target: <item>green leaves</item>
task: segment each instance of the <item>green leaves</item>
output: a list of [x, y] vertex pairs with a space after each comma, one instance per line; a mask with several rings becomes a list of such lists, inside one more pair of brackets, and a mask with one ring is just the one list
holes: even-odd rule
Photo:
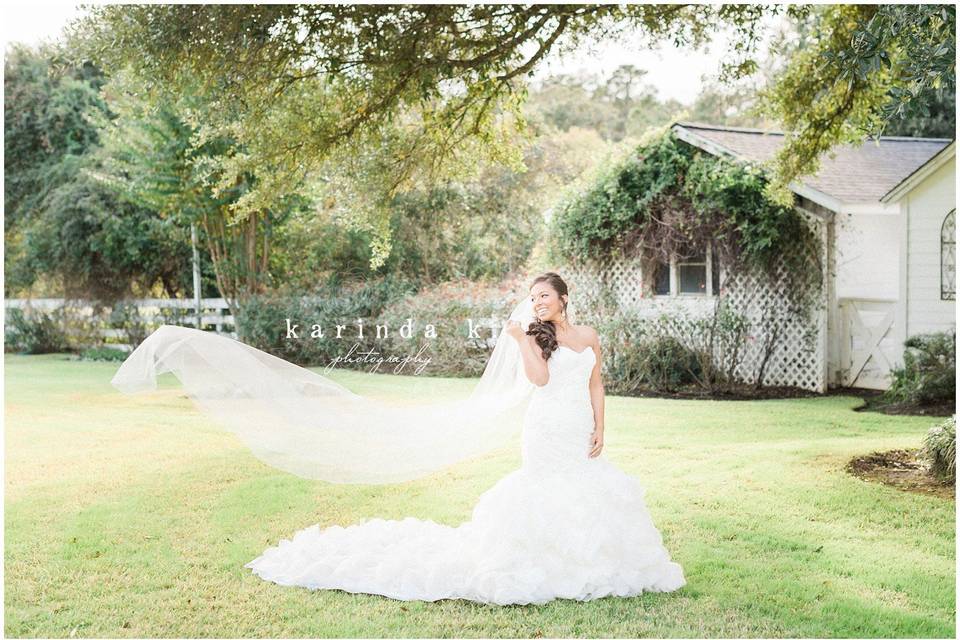
[[602, 168], [593, 184], [583, 194], [573, 194], [558, 206], [553, 221], [553, 232], [561, 252], [574, 259], [598, 256], [610, 247], [646, 214], [645, 206], [669, 188], [675, 186], [682, 171], [689, 161], [689, 152], [674, 144], [669, 137], [665, 137], [644, 148], [638, 149], [619, 162]]
[[230, 207], [237, 219], [267, 206], [273, 198], [299, 190], [305, 180], [328, 179], [332, 166], [357, 156], [356, 171], [326, 183], [331, 189], [360, 199], [340, 202], [345, 213], [378, 233], [371, 265], [382, 265], [389, 247], [386, 204], [391, 198], [424, 182], [459, 177], [477, 156], [519, 168], [522, 155], [513, 143], [526, 124], [521, 111], [525, 80], [549, 52], [576, 44], [619, 25], [635, 23], [655, 42], [670, 39], [694, 45], [702, 44], [711, 30], [732, 23], [744, 36], [738, 69], [744, 73], [753, 69], [749, 56], [758, 35], [757, 25], [767, 8], [747, 5], [377, 5], [121, 5], [97, 7], [76, 29], [72, 42], [76, 57], [93, 56], [111, 73], [130, 68], [150, 101], [174, 100], [189, 93], [202, 96], [217, 107], [204, 114], [203, 130], [235, 141], [245, 154], [218, 162], [219, 189], [255, 171], [260, 179]]
[[[591, 185], [582, 192], [571, 195], [558, 209], [551, 225], [558, 252], [569, 259], [598, 258], [615, 251], [637, 249], [624, 244], [643, 237], [651, 251], [668, 253], [684, 244], [703, 247], [710, 240], [721, 241], [727, 248], [727, 255], [736, 256], [746, 265], [768, 268], [781, 253], [789, 253], [791, 246], [802, 241], [805, 230], [792, 206], [780, 204], [766, 197], [768, 179], [760, 168], [731, 161], [704, 153], [677, 139], [673, 132], [667, 132], [650, 143], [637, 149], [619, 162], [602, 170]], [[662, 210], [669, 200], [668, 211]]]
[[880, 136], [887, 129], [901, 129], [907, 120], [929, 118], [933, 104], [953, 123], [938, 127], [946, 132], [956, 128], [950, 103], [943, 94], [955, 94], [955, 6], [902, 4], [898, 5], [829, 5], [818, 15], [814, 40], [808, 48], [795, 56], [775, 85], [761, 92], [760, 114], [779, 121], [791, 135], [778, 152], [773, 165], [768, 196], [784, 200], [786, 184], [797, 178], [815, 173], [819, 167], [819, 158], [833, 147], [843, 143], [860, 143], [866, 135]]

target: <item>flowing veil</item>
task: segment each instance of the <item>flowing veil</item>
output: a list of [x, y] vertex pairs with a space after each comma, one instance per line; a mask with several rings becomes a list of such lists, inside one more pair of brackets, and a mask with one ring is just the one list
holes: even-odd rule
[[[126, 394], [156, 389], [156, 374], [172, 372], [199, 407], [223, 427], [235, 433], [261, 462], [302, 477], [338, 483], [383, 484], [420, 478], [449, 465], [503, 446], [517, 430], [522, 412], [535, 386], [525, 376], [518, 343], [507, 334], [504, 322], [480, 380], [466, 399], [441, 401], [430, 398], [414, 398], [395, 403], [358, 395], [324, 376], [230, 338], [176, 325], [162, 325], [134, 350], [122, 364], [110, 383]], [[526, 295], [508, 316], [526, 330], [535, 319], [530, 298]]]

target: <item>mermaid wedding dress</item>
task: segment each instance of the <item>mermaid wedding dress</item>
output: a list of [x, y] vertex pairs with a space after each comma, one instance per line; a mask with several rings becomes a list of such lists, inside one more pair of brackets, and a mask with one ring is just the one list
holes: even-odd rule
[[668, 592], [686, 584], [681, 565], [672, 561], [644, 503], [645, 488], [601, 456], [588, 458], [594, 421], [588, 383], [597, 356], [589, 346], [582, 353], [561, 345], [548, 361], [549, 382], [534, 390], [523, 418], [521, 467], [501, 479], [480, 497], [468, 522], [452, 527], [410, 517], [400, 520], [370, 519], [350, 526], [306, 527], [245, 565], [262, 578], [281, 585], [377, 594], [400, 600], [464, 599], [491, 604], [542, 604], [557, 598], [588, 600], [609, 596], [631, 596], [646, 591]]

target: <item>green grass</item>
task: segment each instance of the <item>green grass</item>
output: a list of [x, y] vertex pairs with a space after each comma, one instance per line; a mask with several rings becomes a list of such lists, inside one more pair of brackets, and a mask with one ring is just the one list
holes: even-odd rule
[[[297, 530], [314, 523], [347, 525], [363, 517], [421, 517], [455, 525], [467, 519], [478, 496], [521, 462], [516, 447], [463, 464], [425, 480], [391, 486], [328, 485], [276, 471], [255, 459], [235, 436], [206, 421], [168, 373], [155, 393], [126, 397], [108, 385], [117, 363], [71, 361], [62, 355], [6, 356], [5, 634], [9, 636], [186, 637], [450, 637], [641, 637], [955, 637], [955, 503], [860, 481], [842, 471], [848, 458], [876, 450], [917, 446], [935, 419], [852, 412], [861, 401], [850, 397], [742, 402], [684, 401], [607, 397], [607, 457], [647, 486], [647, 504], [673, 558], [684, 567], [688, 584], [677, 592], [588, 602], [558, 601], [542, 606], [495, 607], [463, 601], [401, 602], [378, 596], [277, 586], [253, 575], [243, 564]], [[416, 387], [454, 395], [469, 390], [472, 380], [404, 378], [336, 371], [330, 375], [358, 392], [387, 395]]]

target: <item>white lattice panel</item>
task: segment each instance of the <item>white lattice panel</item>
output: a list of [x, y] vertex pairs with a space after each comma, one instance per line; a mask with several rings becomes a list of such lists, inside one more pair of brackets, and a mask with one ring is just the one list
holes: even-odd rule
[[[763, 343], [777, 324], [782, 334], [776, 341], [776, 347], [768, 359], [761, 384], [765, 386], [792, 386], [820, 392], [826, 391], [824, 335], [826, 328], [822, 286], [817, 298], [817, 303], [807, 319], [787, 309], [786, 268], [782, 257], [776, 267], [778, 276], [772, 283], [756, 274], [743, 272], [726, 277], [722, 285], [722, 295], [734, 310], [746, 315], [752, 324], [740, 364], [734, 374], [741, 382], [752, 383], [756, 380], [763, 358]], [[652, 298], [643, 296], [643, 275], [638, 259], [609, 258], [598, 266], [570, 266], [564, 271], [575, 309], [609, 309], [613, 304], [622, 309], [630, 307], [652, 315], [683, 309], [699, 314], [712, 312], [715, 299], [704, 297], [658, 296]], [[801, 212], [814, 235], [817, 243], [795, 249], [808, 253], [811, 266], [818, 265], [825, 282], [826, 249], [823, 223], [820, 219]]]

